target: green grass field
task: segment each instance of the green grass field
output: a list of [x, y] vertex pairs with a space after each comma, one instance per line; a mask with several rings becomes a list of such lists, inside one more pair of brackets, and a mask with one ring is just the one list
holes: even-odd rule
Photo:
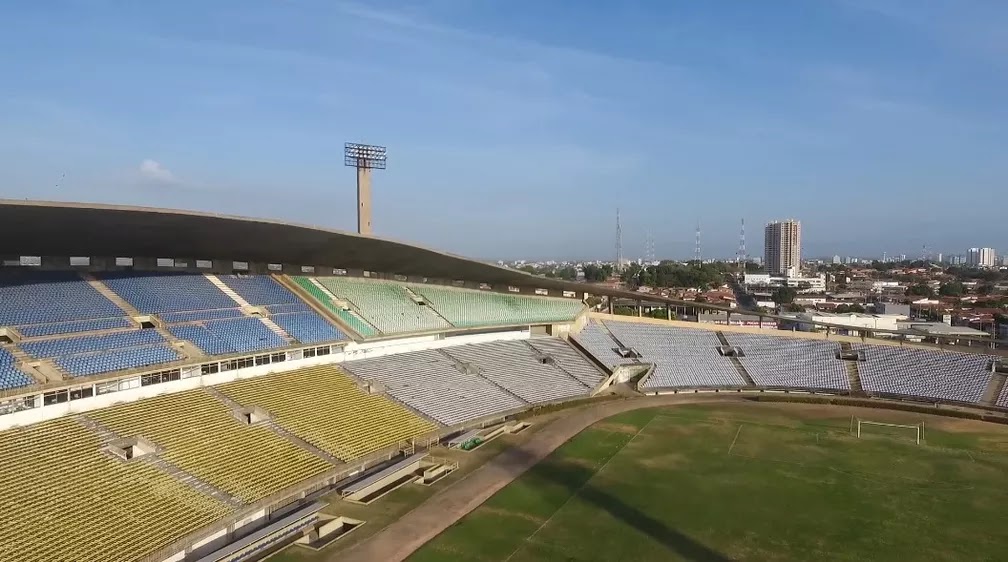
[[[857, 439], [849, 433], [851, 410], [802, 404], [692, 406], [636, 411], [613, 417], [582, 432], [548, 458], [411, 556], [411, 562], [460, 561], [609, 561], [726, 560], [969, 561], [1008, 560], [1008, 428], [962, 420], [926, 417], [925, 445], [914, 444], [914, 431], [878, 431]], [[894, 423], [920, 423], [922, 415], [874, 410], [856, 410], [861, 418]]]

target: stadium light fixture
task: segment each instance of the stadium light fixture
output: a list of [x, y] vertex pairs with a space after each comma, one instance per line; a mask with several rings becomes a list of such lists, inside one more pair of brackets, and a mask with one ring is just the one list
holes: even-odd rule
[[372, 234], [371, 211], [370, 171], [374, 169], [386, 169], [387, 155], [386, 147], [382, 146], [347, 142], [344, 153], [346, 166], [357, 168], [358, 233], [364, 235]]

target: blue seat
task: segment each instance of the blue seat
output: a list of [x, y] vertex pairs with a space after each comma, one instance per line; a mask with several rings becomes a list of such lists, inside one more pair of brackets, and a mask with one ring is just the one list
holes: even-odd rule
[[81, 332], [105, 330], [130, 327], [132, 323], [125, 317], [116, 317], [114, 318], [107, 318], [47, 324], [39, 324], [17, 327], [23, 337], [36, 337]]
[[16, 360], [10, 353], [3, 349], [0, 349], [0, 390], [5, 390], [24, 387], [35, 384], [34, 380], [16, 367]]
[[150, 314], [185, 311], [232, 308], [238, 304], [202, 275], [196, 274], [158, 272], [115, 272], [102, 274], [100, 278], [109, 288], [140, 312]]
[[183, 312], [166, 313], [159, 315], [164, 322], [171, 324], [187, 322], [202, 321], [233, 318], [242, 317], [243, 315], [240, 308], [231, 308], [229, 309], [220, 309], [202, 310]]
[[65, 322], [98, 318], [124, 317], [125, 312], [105, 297], [74, 272], [53, 272], [4, 268], [0, 273], [0, 326], [16, 326]]
[[346, 335], [314, 311], [277, 314], [271, 316], [272, 320], [282, 328], [292, 337], [303, 343], [308, 344], [347, 339]]
[[261, 351], [283, 347], [287, 344], [282, 338], [267, 327], [259, 318], [244, 317], [235, 319], [209, 321], [199, 324], [173, 326], [168, 329], [177, 337], [191, 341], [208, 355], [220, 355]]
[[217, 277], [251, 305], [296, 304], [300, 302], [297, 296], [281, 285], [269, 275], [221, 275]]
[[137, 347], [165, 342], [164, 338], [156, 331], [151, 329], [143, 330], [137, 330], [103, 335], [67, 337], [58, 339], [34, 342], [21, 342], [20, 347], [24, 352], [37, 358], [50, 358], [102, 351], [119, 348]]
[[61, 357], [55, 359], [55, 363], [70, 375], [76, 377], [137, 368], [152, 366], [182, 359], [177, 352], [166, 345], [155, 345], [143, 347], [124, 349], [115, 349], [94, 353]]

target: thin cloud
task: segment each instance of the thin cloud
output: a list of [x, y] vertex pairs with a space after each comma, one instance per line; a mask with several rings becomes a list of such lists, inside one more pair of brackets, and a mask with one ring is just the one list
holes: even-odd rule
[[176, 184], [178, 181], [174, 174], [160, 163], [151, 159], [146, 159], [141, 162], [139, 169], [140, 176], [144, 179], [149, 181], [164, 184]]

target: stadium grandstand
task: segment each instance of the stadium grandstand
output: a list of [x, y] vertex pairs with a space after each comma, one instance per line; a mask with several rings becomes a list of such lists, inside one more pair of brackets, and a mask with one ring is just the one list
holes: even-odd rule
[[613, 316], [585, 306], [587, 296], [640, 299], [631, 292], [546, 278], [383, 239], [263, 220], [155, 209], [0, 200], [0, 236], [18, 243], [0, 258], [0, 467], [7, 476], [0, 488], [4, 541], [0, 541], [1, 560], [136, 560], [144, 562], [253, 559], [310, 531], [318, 498], [466, 432], [539, 407], [594, 397], [619, 385], [632, 394], [782, 392], [823, 393], [995, 409], [1008, 407], [1003, 367], [990, 341], [967, 352], [914, 343], [896, 333], [888, 340], [837, 334], [830, 326], [808, 333]]

